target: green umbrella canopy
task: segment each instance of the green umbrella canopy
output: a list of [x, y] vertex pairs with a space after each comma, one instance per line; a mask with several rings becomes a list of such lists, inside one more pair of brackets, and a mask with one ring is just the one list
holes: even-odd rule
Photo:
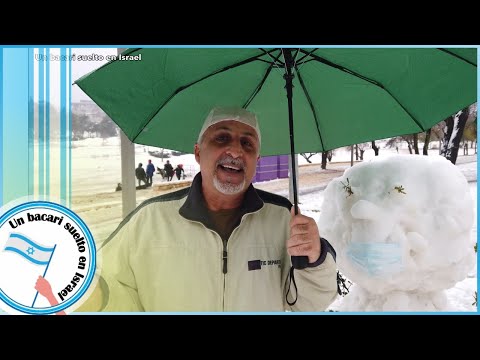
[[[319, 152], [368, 141], [424, 131], [477, 100], [477, 48], [449, 49], [425, 48], [306, 48], [291, 50], [295, 63], [293, 69], [293, 120], [295, 153]], [[75, 82], [124, 132], [131, 142], [191, 153], [204, 120], [212, 106], [233, 105], [243, 106], [257, 114], [262, 135], [261, 155], [290, 154], [289, 112], [285, 86], [285, 63], [283, 49], [237, 48], [143, 48], [125, 50], [122, 55], [138, 57], [115, 60], [86, 75]]]

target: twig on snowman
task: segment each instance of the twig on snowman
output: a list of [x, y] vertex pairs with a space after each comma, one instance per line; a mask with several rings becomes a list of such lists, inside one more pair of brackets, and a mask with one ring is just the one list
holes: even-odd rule
[[342, 181], [341, 183], [343, 186], [343, 188], [347, 193], [348, 194], [347, 197], [354, 194], [354, 192], [353, 192], [350, 184], [349, 183], [349, 179], [347, 178], [346, 180], [347, 184], [344, 184]]

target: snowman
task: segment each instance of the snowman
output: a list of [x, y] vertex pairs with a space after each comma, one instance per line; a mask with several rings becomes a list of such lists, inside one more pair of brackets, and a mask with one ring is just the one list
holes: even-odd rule
[[474, 218], [473, 202], [466, 179], [457, 167], [441, 156], [396, 155], [385, 158], [376, 158], [370, 161], [359, 163], [346, 170], [342, 176], [331, 181], [324, 192], [324, 199], [318, 224], [323, 236], [331, 242], [337, 253], [337, 267], [354, 284], [339, 303], [339, 311], [359, 311], [378, 312], [401, 311], [450, 311], [452, 307], [446, 295], [447, 290], [476, 270], [475, 241], [471, 235]]

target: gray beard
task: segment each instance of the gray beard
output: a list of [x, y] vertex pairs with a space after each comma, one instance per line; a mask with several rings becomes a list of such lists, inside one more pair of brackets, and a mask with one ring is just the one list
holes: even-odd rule
[[216, 173], [213, 178], [213, 182], [214, 186], [217, 190], [223, 194], [228, 195], [234, 195], [240, 193], [243, 189], [245, 185], [245, 177], [244, 180], [239, 184], [235, 185], [228, 182], [222, 182], [217, 178]]

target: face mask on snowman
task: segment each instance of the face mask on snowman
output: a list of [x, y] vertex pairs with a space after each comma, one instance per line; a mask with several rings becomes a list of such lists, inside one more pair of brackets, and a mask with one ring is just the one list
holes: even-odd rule
[[371, 277], [384, 277], [393, 275], [403, 270], [402, 251], [400, 244], [396, 243], [358, 242], [354, 242], [347, 245], [346, 254], [348, 258], [354, 265], [356, 267], [367, 274]]

